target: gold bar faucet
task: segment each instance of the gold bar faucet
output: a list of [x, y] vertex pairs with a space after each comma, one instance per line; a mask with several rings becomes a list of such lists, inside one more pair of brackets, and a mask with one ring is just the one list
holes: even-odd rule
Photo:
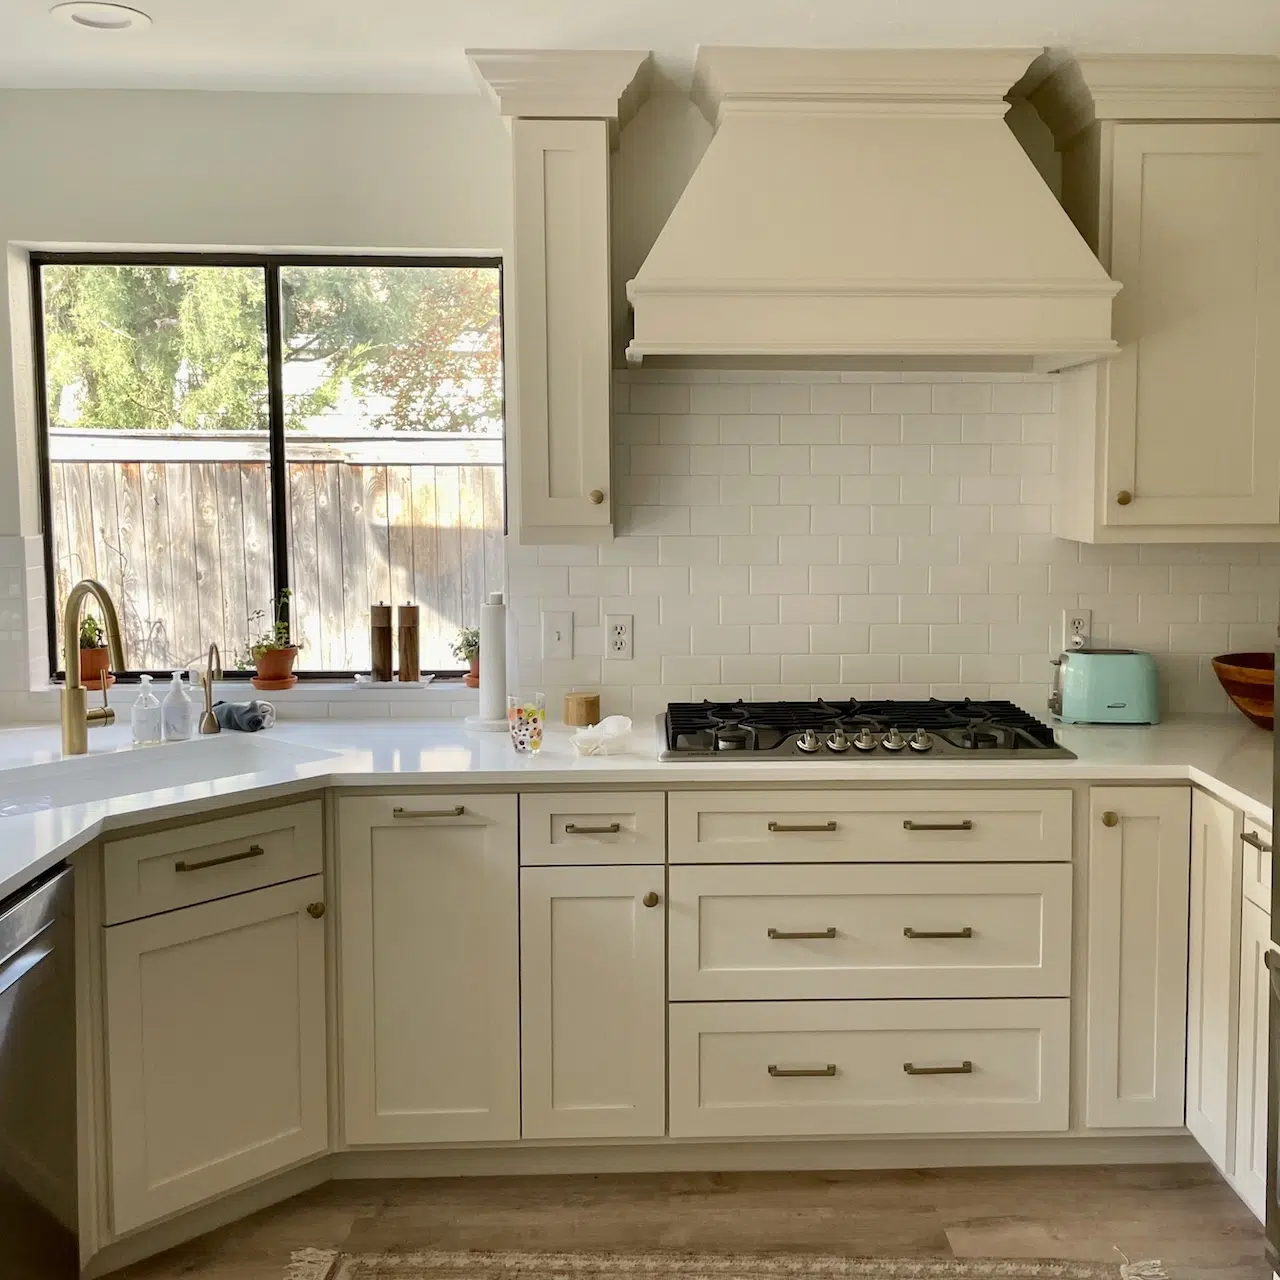
[[204, 699], [204, 711], [199, 724], [199, 731], [202, 736], [220, 733], [220, 726], [213, 710], [212, 697], [213, 680], [222, 678], [221, 658], [217, 644], [213, 641], [208, 650], [206, 668], [202, 676], [202, 683]]
[[62, 752], [64, 756], [85, 754], [87, 750], [87, 732], [90, 727], [113, 724], [116, 715], [107, 704], [107, 680], [103, 679], [103, 706], [87, 709], [86, 692], [80, 678], [79, 633], [85, 598], [93, 595], [101, 609], [112, 670], [123, 670], [125, 666], [119, 624], [115, 606], [104, 586], [95, 580], [85, 579], [76, 584], [68, 595], [63, 620], [65, 681], [61, 701]]

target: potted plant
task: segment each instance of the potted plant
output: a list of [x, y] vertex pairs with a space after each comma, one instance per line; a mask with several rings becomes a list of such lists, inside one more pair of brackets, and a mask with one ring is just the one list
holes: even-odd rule
[[456, 658], [469, 664], [469, 671], [463, 676], [464, 684], [470, 688], [477, 688], [479, 683], [479, 628], [465, 627], [459, 630], [456, 640], [451, 647]]
[[[292, 592], [286, 587], [273, 602], [273, 621], [270, 627], [248, 642], [245, 649], [237, 656], [236, 666], [241, 670], [253, 665], [257, 672], [250, 680], [255, 688], [267, 691], [289, 689], [298, 682], [293, 672], [293, 666], [301, 646], [292, 640], [286, 607]], [[265, 611], [259, 610], [251, 614], [248, 621], [251, 625], [258, 624], [266, 617]]]
[[105, 644], [102, 626], [93, 615], [87, 612], [83, 616], [79, 633], [80, 681], [86, 689], [101, 690], [114, 684], [116, 678], [108, 671], [109, 651]]

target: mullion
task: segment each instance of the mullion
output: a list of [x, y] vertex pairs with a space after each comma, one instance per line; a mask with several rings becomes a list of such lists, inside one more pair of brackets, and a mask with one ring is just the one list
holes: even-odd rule
[[283, 376], [283, 325], [280, 265], [269, 260], [264, 266], [267, 340], [269, 459], [274, 584], [278, 613], [272, 612], [272, 623], [277, 616], [289, 622], [289, 599], [282, 594], [289, 589], [288, 557], [289, 541], [289, 519]]

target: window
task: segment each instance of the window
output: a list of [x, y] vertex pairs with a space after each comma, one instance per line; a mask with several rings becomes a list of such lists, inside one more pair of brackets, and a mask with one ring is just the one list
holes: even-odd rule
[[501, 589], [504, 516], [501, 270], [497, 260], [369, 259], [49, 254], [33, 257], [44, 490], [52, 669], [61, 669], [61, 615], [69, 588], [83, 576], [102, 579], [117, 603], [130, 670], [164, 672], [197, 661], [215, 640], [229, 669], [269, 622], [273, 599], [286, 590], [300, 676], [347, 673], [369, 669], [369, 605], [378, 602], [419, 604], [423, 670], [458, 671], [450, 646], [459, 628], [476, 625], [486, 591]]

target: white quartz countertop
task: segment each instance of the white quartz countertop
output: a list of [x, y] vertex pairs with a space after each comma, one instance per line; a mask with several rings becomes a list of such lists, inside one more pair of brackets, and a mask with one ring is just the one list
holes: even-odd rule
[[445, 788], [615, 785], [751, 787], [762, 784], [911, 782], [921, 784], [999, 781], [1045, 784], [1076, 782], [1120, 783], [1185, 781], [1202, 787], [1259, 821], [1271, 822], [1273, 735], [1234, 717], [1181, 717], [1155, 727], [1056, 726], [1060, 741], [1079, 756], [1076, 760], [890, 757], [832, 759], [659, 761], [653, 727], [639, 725], [627, 754], [604, 757], [576, 757], [567, 731], [551, 729], [538, 756], [516, 756], [505, 734], [470, 732], [461, 721], [291, 721], [257, 735], [236, 735], [132, 749], [127, 724], [91, 731], [89, 756], [60, 762], [57, 726], [0, 730], [0, 898], [7, 895], [103, 833], [158, 819], [207, 812], [225, 805], [336, 786], [431, 786]]

